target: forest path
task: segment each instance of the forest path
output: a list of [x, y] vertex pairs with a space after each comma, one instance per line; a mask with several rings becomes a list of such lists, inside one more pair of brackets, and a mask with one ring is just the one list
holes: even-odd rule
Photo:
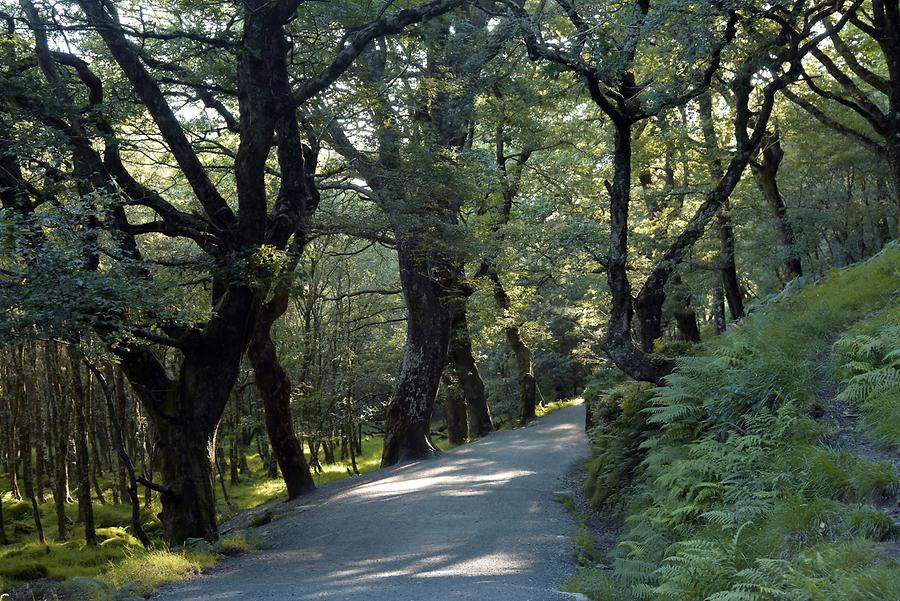
[[[834, 427], [834, 432], [823, 443], [834, 449], [849, 452], [871, 462], [883, 462], [891, 465], [895, 474], [900, 474], [900, 454], [880, 445], [869, 437], [859, 426], [861, 417], [859, 410], [849, 402], [837, 398], [841, 388], [831, 372], [830, 364], [832, 340], [828, 340], [825, 349], [817, 355], [814, 363], [816, 382], [814, 391], [822, 404], [822, 413], [818, 418]], [[900, 530], [900, 488], [895, 487], [885, 493], [885, 496], [873, 504], [873, 508], [886, 514], [893, 522], [895, 532]], [[893, 535], [890, 539], [881, 542], [879, 546], [885, 554], [895, 559], [900, 559], [900, 537]]]
[[403, 601], [455, 600], [512, 601], [564, 601], [583, 597], [557, 591], [574, 569], [568, 535], [574, 530], [574, 521], [554, 493], [564, 488], [561, 479], [574, 463], [587, 457], [590, 449], [584, 431], [584, 407], [580, 405], [555, 411], [526, 428], [496, 433], [482, 440], [450, 450], [437, 459], [403, 465], [319, 489], [313, 496], [299, 500], [277, 519], [259, 529], [265, 541], [263, 550], [224, 561], [207, 575], [163, 588], [158, 601], [268, 600]]

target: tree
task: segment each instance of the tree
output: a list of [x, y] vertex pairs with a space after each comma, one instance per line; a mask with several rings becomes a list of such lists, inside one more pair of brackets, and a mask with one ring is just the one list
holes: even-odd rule
[[[109, 231], [117, 242], [113, 255], [130, 266], [133, 279], [152, 287], [154, 271], [143, 266], [147, 248], [140, 237], [155, 234], [186, 240], [210, 265], [207, 315], [190, 323], [165, 315], [144, 315], [149, 323], [134, 323], [124, 311], [94, 311], [83, 320], [108, 342], [153, 421], [163, 483], [150, 485], [161, 494], [165, 539], [173, 545], [190, 538], [217, 538], [212, 473], [216, 429], [238, 375], [243, 356], [253, 336], [258, 313], [280, 271], [280, 260], [293, 237], [302, 251], [308, 221], [319, 200], [311, 176], [314, 170], [297, 115], [299, 109], [334, 82], [373, 40], [451, 10], [459, 1], [435, 2], [381, 16], [353, 27], [342, 39], [322, 41], [330, 55], [322, 62], [321, 47], [309, 49], [319, 60], [304, 62], [292, 53], [292, 29], [308, 26], [294, 18], [300, 3], [291, 1], [250, 3], [233, 20], [226, 15], [196, 14], [184, 30], [172, 22], [152, 23], [128, 7], [86, 0], [66, 5], [65, 24], [49, 26], [29, 1], [21, 3], [35, 38], [35, 53], [49, 87], [58, 93], [50, 96], [23, 95], [14, 99], [24, 111], [70, 141], [73, 154], [75, 185], [79, 197], [94, 207], [101, 199], [111, 207], [103, 220], [90, 216], [88, 232]], [[122, 153], [122, 132], [106, 119], [102, 81], [83, 57], [51, 51], [47, 32], [71, 26], [84, 27], [104, 44], [106, 55], [87, 44], [82, 49], [98, 62], [108, 59], [123, 77], [131, 110], [152, 123], [153, 137], [177, 165], [175, 196], [188, 189], [203, 213], [180, 208], [181, 202], [142, 183]], [[192, 125], [171, 106], [169, 98], [185, 95], [216, 116], [213, 122], [197, 123], [211, 132], [226, 129], [230, 135], [208, 148], [191, 140]], [[14, 197], [9, 199], [24, 215], [35, 207], [29, 196], [42, 200], [48, 194], [12, 168]], [[221, 167], [222, 155], [232, 174], [236, 207], [210, 173]], [[154, 345], [169, 347], [181, 354], [177, 365], [166, 365], [155, 352]], [[88, 92], [89, 119], [82, 119], [81, 94], [68, 92], [79, 85]], [[99, 258], [89, 238], [84, 244], [94, 258], [82, 267], [97, 272]], [[60, 120], [46, 98], [60, 97], [66, 117]], [[231, 60], [237, 78], [218, 68], [221, 59]], [[200, 59], [196, 71], [181, 56], [195, 52]], [[73, 70], [79, 83], [71, 86], [59, 69]], [[38, 173], [46, 178], [54, 173], [38, 166]], [[93, 144], [95, 140], [104, 144], [102, 157]], [[150, 220], [132, 222], [149, 211]], [[278, 450], [297, 449], [279, 444]]]
[[464, 258], [454, 245], [459, 239], [458, 214], [466, 196], [452, 185], [461, 183], [457, 157], [472, 145], [474, 99], [476, 90], [471, 83], [502, 46], [502, 27], [485, 41], [479, 51], [471, 54], [468, 44], [475, 36], [485, 36], [487, 19], [472, 6], [463, 18], [429, 24], [430, 44], [426, 45], [424, 72], [415, 76], [416, 90], [397, 99], [388, 93], [391, 48], [382, 43], [370, 53], [364, 76], [368, 85], [383, 91], [371, 113], [375, 153], [361, 151], [336, 122], [329, 131], [333, 148], [347, 159], [368, 186], [362, 193], [373, 199], [388, 217], [396, 244], [401, 284], [407, 309], [407, 341], [395, 392], [388, 406], [382, 466], [432, 456], [437, 452], [429, 435], [433, 407], [449, 354], [466, 403], [470, 434], [481, 435], [492, 429], [483, 386], [473, 357], [465, 317], [465, 304], [471, 292], [465, 280]]
[[[583, 79], [593, 103], [610, 119], [614, 134], [613, 176], [608, 188], [610, 200], [610, 247], [605, 260], [608, 284], [613, 297], [607, 328], [606, 351], [617, 366], [636, 379], [658, 382], [675, 366], [670, 361], [648, 353], [662, 333], [662, 310], [666, 297], [666, 287], [682, 259], [728, 199], [764, 135], [777, 94], [800, 74], [800, 59], [831, 32], [843, 26], [859, 2], [826, 27], [826, 33], [814, 34], [815, 26], [840, 10], [844, 3], [836, 2], [823, 6], [802, 1], [791, 6], [757, 6], [752, 2], [730, 6], [711, 2], [701, 13], [691, 15], [691, 42], [664, 49], [650, 41], [672, 39], [671, 30], [684, 26], [677, 5], [638, 0], [610, 14], [602, 13], [602, 22], [592, 23], [593, 13], [584, 13], [567, 0], [557, 2], [572, 31], [561, 43], [548, 43], [535, 18], [519, 5], [507, 3], [511, 13], [519, 17], [530, 59], [548, 62]], [[632, 148], [635, 125], [670, 108], [679, 106], [705, 93], [722, 63], [724, 50], [733, 48], [738, 53], [729, 59], [736, 67], [730, 86], [734, 91], [735, 110], [734, 129], [736, 148], [722, 175], [688, 223], [652, 267], [634, 298], [628, 270], [629, 215], [632, 185]], [[690, 73], [672, 82], [653, 70], [654, 58], [667, 54]], [[757, 26], [772, 26], [761, 39], [753, 37], [745, 26], [747, 51], [733, 44], [742, 17]], [[763, 76], [768, 80], [754, 99], [754, 80]], [[634, 342], [631, 323], [636, 316], [640, 347]]]
[[[826, 101], [826, 105], [837, 105], [849, 110], [844, 114], [860, 117], [872, 130], [867, 131], [847, 118], [829, 115], [830, 109], [820, 107], [791, 88], [784, 93], [789, 99], [808, 112], [825, 126], [887, 158], [890, 167], [896, 206], [900, 212], [900, 121], [897, 117], [900, 112], [900, 9], [894, 1], [872, 0], [854, 3], [854, 10], [848, 11], [849, 24], [846, 28], [829, 26], [830, 49], [819, 45], [809, 51], [820, 69], [830, 78], [831, 82], [824, 82], [809, 68], [804, 70], [802, 79], [809, 90]], [[877, 50], [873, 52], [862, 49], [873, 44]], [[900, 217], [896, 220], [900, 228]]]

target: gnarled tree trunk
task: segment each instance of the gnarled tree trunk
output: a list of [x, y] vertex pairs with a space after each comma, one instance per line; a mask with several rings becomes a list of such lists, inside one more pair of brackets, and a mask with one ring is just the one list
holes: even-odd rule
[[441, 376], [446, 362], [452, 327], [452, 313], [445, 289], [448, 272], [446, 259], [434, 251], [423, 248], [416, 235], [402, 237], [398, 235], [397, 248], [401, 283], [407, 307], [407, 335], [401, 368], [395, 391], [387, 410], [382, 466], [393, 465], [403, 461], [427, 458], [440, 452], [431, 441], [430, 425], [433, 408]]
[[162, 521], [165, 540], [171, 545], [179, 545], [190, 539], [203, 539], [212, 541], [218, 538], [216, 519], [214, 481], [215, 428], [210, 428], [207, 421], [185, 416], [180, 419], [164, 419], [155, 423], [154, 434], [158, 451], [159, 469], [164, 487], [159, 488], [162, 510], [158, 517]]
[[762, 143], [761, 161], [750, 164], [756, 177], [758, 185], [775, 219], [785, 254], [784, 266], [789, 280], [803, 275], [801, 262], [796, 253], [796, 237], [791, 223], [787, 215], [787, 208], [781, 195], [777, 180], [778, 172], [785, 153], [781, 147], [779, 132], [767, 134]]
[[116, 348], [126, 373], [153, 423], [152, 431], [161, 484], [153, 484], [142, 478], [140, 482], [159, 492], [162, 509], [160, 515], [165, 539], [169, 545], [179, 545], [192, 538], [216, 540], [218, 536], [214, 487], [215, 438], [218, 425], [239, 374], [243, 353], [248, 343], [258, 309], [258, 292], [248, 288], [231, 287], [217, 302], [218, 312], [195, 337], [183, 344], [183, 358], [176, 378], [171, 378], [161, 363], [144, 346], [124, 344]]
[[464, 400], [467, 415], [468, 435], [470, 439], [478, 438], [492, 432], [494, 428], [487, 403], [484, 384], [477, 367], [473, 354], [467, 319], [466, 306], [470, 291], [465, 283], [461, 283], [456, 286], [457, 292], [451, 300], [452, 326], [448, 358], [450, 367], [459, 383]]
[[627, 270], [628, 246], [628, 222], [631, 193], [632, 156], [631, 135], [631, 123], [625, 116], [615, 121], [615, 127], [613, 167], [614, 171], [613, 182], [609, 187], [610, 199], [610, 243], [607, 261], [607, 282], [612, 295], [612, 304], [607, 324], [606, 351], [614, 363], [633, 378], [644, 381], [658, 382], [673, 369], [674, 365], [669, 361], [651, 355], [648, 351], [637, 347], [632, 339], [632, 322], [635, 308], [640, 307], [640, 337], [643, 347], [652, 349], [652, 341], [661, 336], [661, 311], [665, 298], [662, 285], [645, 286], [641, 291], [644, 299], [632, 299], [632, 289]]
[[279, 361], [271, 333], [272, 324], [287, 310], [290, 286], [286, 280], [279, 283], [271, 299], [262, 310], [247, 353], [254, 370], [256, 386], [263, 400], [265, 412], [265, 423], [272, 449], [286, 485], [288, 498], [293, 499], [316, 488], [303, 452], [301, 444], [295, 433], [290, 404], [291, 381]]

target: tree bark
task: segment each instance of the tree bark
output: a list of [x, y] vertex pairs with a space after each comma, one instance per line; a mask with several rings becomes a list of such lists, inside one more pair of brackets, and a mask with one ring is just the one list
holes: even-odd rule
[[[897, 220], [897, 226], [892, 234], [896, 238], [900, 238], [900, 143], [897, 143], [893, 149], [889, 153], [889, 157], [891, 172], [891, 177], [894, 189], [894, 194], [895, 210], [894, 215]], [[894, 139], [900, 140], [900, 133], [894, 135]], [[900, 131], [900, 125], [896, 128]]]
[[485, 388], [472, 352], [472, 345], [468, 327], [466, 306], [470, 291], [467, 284], [461, 283], [456, 286], [456, 292], [451, 300], [452, 326], [448, 358], [450, 367], [459, 383], [464, 400], [469, 439], [475, 439], [494, 431], [485, 393]]
[[162, 521], [165, 540], [172, 546], [179, 545], [190, 539], [202, 539], [213, 541], [218, 538], [216, 519], [213, 467], [215, 447], [214, 429], [209, 428], [206, 422], [193, 419], [163, 420], [155, 425], [155, 440], [158, 449], [159, 469], [163, 484], [157, 486], [163, 511], [157, 516]]
[[452, 444], [464, 444], [468, 432], [468, 422], [467, 409], [463, 393], [457, 378], [451, 374], [452, 369], [446, 369], [442, 378], [444, 394], [444, 409], [447, 426], [448, 441]]
[[285, 280], [278, 284], [272, 298], [263, 308], [248, 350], [248, 356], [254, 371], [256, 386], [263, 400], [266, 428], [272, 449], [286, 485], [288, 498], [292, 499], [315, 489], [315, 483], [295, 432], [293, 417], [290, 406], [291, 381], [280, 363], [271, 332], [272, 324], [287, 310], [290, 288], [289, 281]]
[[675, 321], [680, 340], [697, 343], [701, 341], [700, 333], [695, 310], [692, 306], [690, 290], [683, 286], [680, 276], [676, 275], [673, 279], [673, 291], [672, 293], [674, 304], [673, 314]]
[[79, 515], [84, 523], [86, 544], [93, 547], [98, 544], [95, 528], [92, 503], [91, 488], [90, 458], [88, 448], [87, 406], [88, 400], [88, 394], [85, 388], [80, 369], [80, 358], [74, 346], [68, 345], [67, 350], [73, 387], [75, 392], [75, 434], [76, 468], [78, 479], [78, 495]]
[[761, 161], [751, 163], [751, 167], [763, 196], [769, 206], [776, 223], [784, 250], [785, 255], [784, 268], [789, 280], [803, 275], [801, 262], [796, 253], [796, 237], [791, 223], [787, 215], [787, 209], [780, 191], [777, 180], [778, 172], [784, 157], [784, 152], [781, 146], [779, 132], [775, 131], [764, 138], [762, 144]]
[[[615, 122], [613, 169], [613, 183], [609, 186], [610, 200], [610, 243], [607, 261], [607, 282], [612, 295], [612, 304], [609, 315], [605, 345], [607, 353], [618, 367], [637, 380], [658, 382], [675, 367], [672, 362], [649, 354], [653, 341], [662, 335], [661, 312], [665, 298], [663, 285], [646, 286], [641, 290], [643, 299], [632, 299], [632, 290], [627, 271], [628, 247], [628, 222], [631, 193], [632, 154], [631, 135], [631, 125], [627, 118], [618, 118]], [[637, 348], [632, 337], [632, 320], [635, 309], [639, 309], [639, 333], [643, 348]]]
[[152, 486], [160, 495], [162, 510], [159, 515], [167, 544], [174, 546], [192, 538], [214, 541], [218, 537], [214, 490], [214, 443], [217, 427], [239, 374], [242, 357], [254, 325], [258, 293], [248, 288], [230, 287], [217, 306], [217, 313], [183, 351], [177, 379], [171, 378], [164, 367], [147, 348], [137, 345], [123, 344], [114, 349], [122, 360], [122, 366], [152, 421], [152, 433], [161, 482]]
[[426, 249], [416, 234], [397, 236], [400, 278], [407, 309], [407, 334], [402, 364], [395, 391], [388, 406], [381, 466], [387, 466], [410, 460], [428, 458], [440, 452], [431, 441], [430, 430], [431, 417], [440, 379], [446, 363], [452, 328], [452, 312], [445, 292], [448, 278], [447, 260], [435, 251]]
[[735, 238], [729, 211], [729, 204], [726, 200], [722, 209], [717, 216], [720, 245], [720, 265], [722, 285], [728, 304], [732, 319], [737, 320], [743, 317], [745, 313], [743, 303], [743, 294], [741, 290], [736, 268], [735, 253]]
[[714, 287], [712, 293], [712, 312], [713, 314], [715, 333], [720, 334], [726, 331], [726, 326], [724, 300], [724, 296], [721, 287]]

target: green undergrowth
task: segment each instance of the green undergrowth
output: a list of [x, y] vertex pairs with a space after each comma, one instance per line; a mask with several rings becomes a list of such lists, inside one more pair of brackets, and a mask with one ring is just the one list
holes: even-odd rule
[[64, 542], [49, 540], [46, 546], [36, 541], [29, 541], [0, 550], [0, 591], [8, 590], [25, 582], [41, 579], [47, 579], [60, 582], [56, 589], [62, 598], [70, 597], [90, 601], [101, 601], [149, 596], [162, 584], [188, 578], [214, 565], [220, 556], [237, 554], [258, 548], [259, 541], [250, 534], [237, 533], [224, 537], [214, 544], [195, 544], [176, 550], [159, 549], [147, 551], [123, 527], [98, 529], [99, 545], [94, 549], [75, 539]]
[[881, 443], [895, 450], [900, 450], [900, 298], [895, 305], [874, 313], [856, 324], [834, 344], [835, 368], [843, 389], [838, 398], [853, 404], [863, 413], [862, 427]]
[[568, 585], [592, 599], [649, 599], [662, 601], [849, 600], [890, 600], [900, 591], [900, 563], [888, 556], [882, 543], [896, 536], [891, 519], [882, 511], [884, 501], [900, 484], [891, 465], [825, 446], [830, 427], [814, 418], [822, 404], [816, 393], [822, 385], [817, 372], [830, 367], [841, 388], [841, 397], [861, 408], [862, 427], [896, 448], [900, 414], [897, 402], [900, 287], [900, 248], [895, 244], [867, 262], [828, 274], [821, 282], [794, 288], [761, 304], [734, 331], [701, 345], [695, 354], [678, 359], [679, 367], [660, 389], [629, 381], [585, 395], [597, 424], [591, 434], [596, 447], [587, 467], [586, 493], [622, 519], [622, 536], [610, 559], [613, 570], [586, 566]]

